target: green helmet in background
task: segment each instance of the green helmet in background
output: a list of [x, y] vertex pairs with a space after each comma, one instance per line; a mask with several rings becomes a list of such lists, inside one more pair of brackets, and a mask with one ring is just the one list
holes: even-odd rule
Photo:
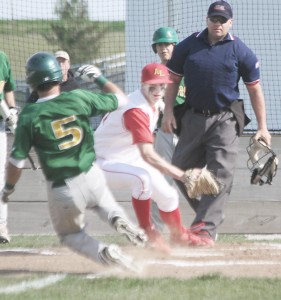
[[62, 71], [60, 66], [58, 62], [55, 57], [51, 54], [46, 52], [38, 52], [31, 56], [28, 60], [26, 64], [26, 81], [33, 89], [37, 89], [37, 87], [43, 84], [51, 82], [62, 82]]
[[161, 43], [173, 43], [177, 44], [179, 42], [177, 33], [176, 32], [174, 28], [168, 27], [161, 27], [155, 31], [153, 35], [152, 48], [155, 54], [156, 52], [157, 54], [156, 48], [156, 44]]

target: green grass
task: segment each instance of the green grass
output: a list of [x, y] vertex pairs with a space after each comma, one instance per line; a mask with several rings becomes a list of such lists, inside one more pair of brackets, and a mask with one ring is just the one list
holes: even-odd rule
[[[33, 29], [36, 28], [38, 33], [42, 33], [50, 30], [50, 24], [53, 23], [60, 23], [60, 21], [56, 20], [0, 20], [0, 34], [5, 34], [18, 36], [19, 33], [31, 33], [35, 30]], [[111, 22], [106, 22], [111, 31], [116, 32], [125, 31], [125, 22], [123, 21], [109, 21]], [[99, 26], [103, 26], [104, 22], [94, 21], [89, 21], [89, 23], [98, 25]]]
[[[0, 20], [0, 38], [1, 50], [8, 54], [10, 61], [13, 74], [16, 80], [23, 80], [25, 77], [25, 63], [29, 56], [39, 51], [46, 51], [53, 52], [57, 51], [59, 47], [58, 45], [48, 44], [41, 34], [44, 32], [51, 32], [51, 28], [50, 26], [52, 22], [59, 22], [53, 20], [49, 21], [45, 20], [16, 20], [12, 21], [6, 20]], [[104, 57], [114, 53], [125, 52], [125, 22], [106, 22], [105, 24], [110, 28], [109, 32], [105, 34], [100, 43], [100, 47], [99, 52], [96, 58]], [[91, 22], [94, 23], [101, 23], [101, 27], [103, 24], [100, 22]]]
[[2, 300], [10, 300], [14, 299], [29, 300], [33, 299], [40, 300], [48, 299], [65, 300], [83, 299], [108, 300], [153, 300], [157, 299], [178, 300], [245, 300], [243, 299], [252, 300], [280, 299], [281, 293], [281, 280], [275, 279], [265, 279], [245, 278], [233, 279], [227, 278], [214, 274], [215, 275], [203, 276], [187, 280], [181, 280], [172, 278], [154, 279], [119, 279], [115, 277], [92, 279], [88, 279], [84, 276], [68, 276], [63, 280], [54, 285], [49, 286], [38, 290], [31, 290], [18, 294], [0, 294]]

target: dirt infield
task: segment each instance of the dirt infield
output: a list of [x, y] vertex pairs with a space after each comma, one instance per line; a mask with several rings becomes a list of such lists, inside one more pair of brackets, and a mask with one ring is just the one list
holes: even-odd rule
[[117, 275], [122, 277], [129, 276], [134, 276], [144, 278], [159, 277], [189, 278], [203, 275], [214, 274], [219, 274], [234, 277], [269, 277], [281, 278], [281, 244], [275, 243], [250, 242], [233, 244], [219, 243], [213, 248], [173, 248], [171, 255], [163, 255], [149, 249], [140, 249], [127, 246], [123, 247], [124, 251], [135, 257], [135, 261], [142, 269], [141, 273], [134, 274], [114, 268], [105, 268], [64, 248], [40, 249], [10, 248], [0, 249], [0, 274], [45, 273], [91, 274], [101, 276]]

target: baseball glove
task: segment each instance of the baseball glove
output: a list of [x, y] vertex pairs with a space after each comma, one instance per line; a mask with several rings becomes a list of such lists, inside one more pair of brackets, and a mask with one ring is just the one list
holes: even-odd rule
[[217, 195], [220, 191], [220, 185], [218, 181], [214, 175], [208, 170], [205, 167], [199, 174], [193, 171], [193, 169], [189, 169], [185, 171], [185, 176], [184, 174], [185, 180], [184, 185], [185, 185], [188, 196], [192, 199], [194, 199], [201, 196], [202, 195]]

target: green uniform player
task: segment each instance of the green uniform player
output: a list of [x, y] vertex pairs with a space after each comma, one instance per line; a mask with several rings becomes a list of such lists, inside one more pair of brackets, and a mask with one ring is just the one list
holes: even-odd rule
[[27, 104], [20, 115], [7, 172], [6, 184], [1, 195], [2, 201], [7, 202], [20, 176], [26, 158], [31, 148], [35, 149], [47, 181], [47, 187], [49, 210], [53, 226], [62, 243], [74, 251], [93, 260], [102, 264], [117, 264], [130, 269], [135, 269], [131, 258], [123, 254], [120, 248], [115, 245], [107, 245], [93, 238], [86, 234], [84, 218], [86, 209], [95, 210], [102, 219], [108, 221], [118, 232], [122, 233], [134, 244], [143, 246], [147, 240], [143, 231], [133, 225], [129, 220], [125, 212], [115, 200], [107, 186], [103, 173], [95, 163], [95, 157], [93, 135], [88, 118], [101, 113], [115, 110], [127, 103], [127, 98], [119, 88], [102, 76], [100, 70], [94, 66], [83, 66], [77, 71], [81, 78], [87, 78], [101, 87], [105, 94], [93, 93], [81, 90], [60, 93], [60, 82], [62, 78], [61, 68], [53, 55], [45, 52], [39, 52], [30, 57], [26, 66], [26, 80], [31, 87], [38, 92], [39, 98], [36, 103]]
[[[7, 152], [7, 142], [6, 125], [13, 127], [17, 126], [16, 125], [17, 119], [17, 111], [15, 108], [15, 101], [14, 92], [16, 85], [11, 71], [10, 64], [9, 60], [7, 56], [4, 52], [0, 51], [0, 192], [4, 186]], [[7, 204], [0, 201], [0, 243], [6, 243], [10, 242], [10, 237], [8, 233], [7, 220], [8, 222], [8, 208]], [[8, 121], [6, 116], [2, 117], [2, 111], [5, 110], [10, 114]], [[7, 121], [7, 123], [4, 122]]]
[[25, 159], [30, 150], [33, 145], [39, 159], [47, 180], [55, 182], [62, 181], [67, 178], [75, 176], [90, 169], [95, 158], [94, 145], [92, 131], [88, 118], [101, 113], [115, 110], [118, 106], [118, 100], [115, 94], [95, 94], [91, 92], [78, 89], [70, 92], [64, 92], [52, 99], [47, 101], [40, 99], [34, 104], [28, 104], [23, 109], [18, 124], [14, 146], [11, 156], [18, 160]]

